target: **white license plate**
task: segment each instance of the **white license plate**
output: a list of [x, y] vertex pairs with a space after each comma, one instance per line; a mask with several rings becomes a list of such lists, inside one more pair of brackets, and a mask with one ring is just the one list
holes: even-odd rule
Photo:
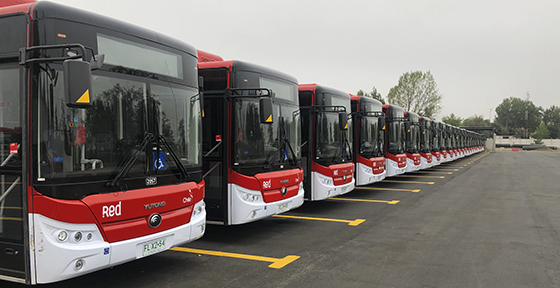
[[284, 204], [279, 204], [278, 207], [278, 212], [284, 212], [288, 210], [288, 204], [290, 203], [282, 203]]
[[146, 256], [154, 254], [158, 252], [166, 250], [165, 239], [164, 237], [163, 239], [159, 239], [143, 245], [143, 247], [142, 256]]

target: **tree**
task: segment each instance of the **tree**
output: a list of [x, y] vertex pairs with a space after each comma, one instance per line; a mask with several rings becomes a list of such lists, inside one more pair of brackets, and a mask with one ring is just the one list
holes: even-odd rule
[[554, 105], [544, 111], [543, 114], [543, 121], [545, 124], [550, 134], [550, 138], [555, 139], [556, 139], [560, 138], [560, 107]]
[[458, 127], [463, 126], [463, 119], [459, 117], [456, 117], [453, 113], [449, 116], [446, 116], [442, 117], [442, 122], [444, 122], [444, 123]]
[[521, 135], [524, 137], [528, 136], [528, 131], [533, 131], [538, 127], [541, 122], [542, 111], [542, 107], [536, 107], [532, 101], [528, 100], [524, 100], [514, 97], [509, 97], [511, 98], [504, 99], [502, 103], [496, 107], [495, 111], [496, 113], [495, 123], [500, 127], [505, 127], [505, 129], [500, 129], [497, 131], [508, 131], [512, 130], [517, 131], [525, 131], [525, 135]]
[[538, 144], [542, 144], [542, 139], [546, 139], [550, 138], [550, 135], [548, 130], [544, 122], [541, 122], [539, 126], [530, 136], [535, 139], [536, 139], [535, 143]]
[[379, 101], [383, 104], [386, 104], [385, 100], [384, 100], [382, 95], [380, 94], [375, 86], [373, 86], [372, 91], [373, 92], [367, 93], [360, 89], [356, 94], [358, 96], [364, 96], [369, 97], [375, 99]]
[[439, 93], [435, 80], [432, 74], [428, 71], [424, 73], [420, 71], [402, 73], [397, 85], [391, 88], [387, 96], [388, 100], [388, 103], [398, 105], [407, 111], [411, 111], [425, 117], [432, 118], [442, 110], [442, 94]]
[[467, 127], [487, 127], [491, 126], [490, 120], [484, 119], [483, 116], [475, 115], [473, 116], [472, 116], [463, 120], [462, 126]]

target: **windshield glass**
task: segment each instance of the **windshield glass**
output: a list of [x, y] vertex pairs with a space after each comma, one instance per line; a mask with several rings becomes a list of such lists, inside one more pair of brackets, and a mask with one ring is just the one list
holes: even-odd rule
[[425, 153], [431, 152], [430, 151], [430, 141], [432, 137], [431, 134], [431, 127], [429, 123], [430, 122], [423, 122], [424, 126], [423, 133], [421, 136], [421, 151]]
[[410, 131], [411, 132], [407, 133], [406, 149], [408, 153], [418, 153], [419, 145], [419, 127], [416, 123], [412, 123], [410, 127]]
[[360, 150], [359, 152], [362, 157], [367, 158], [376, 157], [381, 156], [381, 148], [379, 136], [379, 122], [378, 117], [364, 116], [360, 118], [361, 123], [360, 140]]
[[[337, 97], [334, 95], [330, 95], [331, 103], [335, 108], [330, 107], [318, 112], [316, 115], [316, 151], [315, 155], [317, 160], [321, 161], [328, 166], [329, 165], [347, 162], [352, 160], [352, 156], [351, 144], [353, 140], [353, 136], [352, 129], [341, 130], [339, 126], [339, 118], [338, 114], [343, 111], [342, 107], [344, 107], [347, 114], [350, 109], [350, 99], [348, 98]], [[352, 127], [352, 121], [351, 117], [347, 117], [348, 127]]]
[[387, 125], [389, 129], [388, 133], [389, 135], [389, 142], [388, 151], [389, 153], [394, 155], [403, 153], [404, 151], [403, 143], [402, 138], [404, 130], [404, 123], [401, 121], [398, 120], [390, 122]]
[[168, 151], [163, 143], [159, 143], [159, 154], [157, 149], [159, 141], [150, 141], [134, 163], [126, 177], [143, 179], [148, 175], [178, 174], [177, 166], [169, 154], [174, 152], [186, 168], [198, 166], [200, 162], [201, 131], [200, 110], [197, 89], [181, 86], [160, 85], [126, 79], [94, 75], [92, 89], [92, 107], [87, 109], [70, 108], [65, 105], [63, 89], [63, 72], [50, 69], [46, 68], [39, 73], [39, 104], [37, 110], [38, 120], [35, 127], [38, 148], [35, 160], [37, 164], [37, 182], [42, 183], [64, 183], [95, 182], [100, 183], [99, 187], [90, 189], [89, 193], [101, 193], [105, 190], [103, 183], [114, 178], [124, 165], [136, 152], [148, 133], [163, 136], [173, 151]]

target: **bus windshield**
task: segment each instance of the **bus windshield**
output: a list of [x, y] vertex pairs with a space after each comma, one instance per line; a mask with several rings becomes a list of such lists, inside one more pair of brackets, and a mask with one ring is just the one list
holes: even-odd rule
[[[351, 129], [341, 130], [339, 126], [339, 113], [341, 108], [344, 107], [346, 112], [350, 111], [350, 99], [341, 98], [331, 94], [325, 94], [330, 96], [331, 102], [335, 109], [328, 109], [325, 111], [319, 111], [316, 115], [316, 151], [315, 155], [318, 162], [328, 163], [328, 165], [347, 162], [352, 160], [351, 147], [349, 143], [353, 142]], [[348, 117], [348, 127], [352, 127], [352, 121], [351, 117]]]
[[[197, 89], [191, 87], [174, 85], [152, 81], [135, 81], [128, 78], [109, 77], [97, 74], [93, 76], [92, 97], [92, 107], [86, 109], [70, 108], [65, 105], [64, 96], [63, 73], [46, 66], [39, 74], [38, 91], [39, 104], [37, 108], [38, 122], [35, 128], [38, 144], [36, 160], [37, 164], [37, 183], [51, 184], [95, 182], [103, 185], [88, 188], [86, 193], [102, 193], [107, 190], [103, 184], [112, 179], [123, 168], [123, 164], [130, 160], [135, 153], [140, 155], [133, 164], [127, 177], [144, 179], [147, 175], [178, 175], [178, 166], [169, 154], [175, 154], [180, 160], [181, 165], [188, 169], [200, 165], [201, 127], [200, 109]], [[141, 153], [137, 153], [147, 134], [162, 135], [165, 143], [150, 140]], [[79, 194], [72, 197], [80, 198], [88, 194]], [[48, 191], [41, 192], [49, 195]]]
[[407, 133], [407, 138], [406, 149], [408, 153], [418, 153], [419, 145], [418, 146], [419, 139], [418, 134], [419, 136], [419, 127], [417, 124], [413, 123], [410, 127], [410, 131], [411, 132]]
[[382, 156], [382, 147], [380, 139], [379, 126], [379, 122], [378, 117], [370, 116], [363, 116], [361, 117], [360, 146], [360, 155], [365, 158], [369, 158]]

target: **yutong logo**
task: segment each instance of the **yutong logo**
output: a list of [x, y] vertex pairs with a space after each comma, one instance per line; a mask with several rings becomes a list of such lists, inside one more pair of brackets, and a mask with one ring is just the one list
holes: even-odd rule
[[149, 217], [148, 222], [149, 227], [154, 228], [158, 227], [161, 223], [162, 222], [162, 218], [160, 214], [156, 213], [154, 213]]
[[280, 184], [288, 184], [289, 182], [289, 180], [282, 180], [281, 179]]
[[166, 204], [166, 202], [164, 201], [161, 202], [149, 204], [144, 205], [146, 211], [147, 210], [153, 209], [155, 208], [164, 207]]

